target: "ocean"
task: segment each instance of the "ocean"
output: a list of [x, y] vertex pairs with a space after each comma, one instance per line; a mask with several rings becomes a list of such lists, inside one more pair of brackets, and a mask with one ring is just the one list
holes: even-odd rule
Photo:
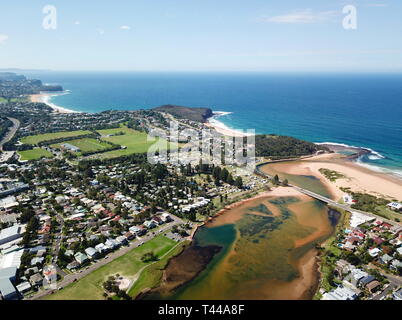
[[40, 72], [26, 75], [31, 78], [37, 78], [46, 83], [62, 85], [67, 93], [50, 98], [52, 103], [75, 111], [98, 112], [111, 109], [130, 110], [153, 107], [165, 104], [174, 104], [195, 107], [208, 107], [215, 111], [221, 111], [225, 114], [216, 119], [221, 125], [234, 129], [253, 129], [258, 133], [273, 133], [292, 136], [314, 142], [326, 142], [337, 143], [372, 149], [371, 153], [358, 160], [362, 164], [376, 170], [391, 172], [402, 176], [402, 74], [348, 74], [256, 73], [215, 73], [97, 72]]

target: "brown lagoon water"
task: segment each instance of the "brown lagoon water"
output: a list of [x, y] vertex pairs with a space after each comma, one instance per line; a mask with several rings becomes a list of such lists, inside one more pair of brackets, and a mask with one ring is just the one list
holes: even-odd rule
[[[264, 197], [251, 200], [227, 211], [197, 231], [192, 247], [211, 248], [220, 247], [207, 266], [203, 266], [203, 270], [193, 275], [193, 279], [173, 289], [168, 279], [178, 279], [174, 275], [174, 260], [167, 267], [165, 273], [169, 274], [159, 289], [155, 290], [148, 298], [191, 299], [311, 299], [316, 289], [318, 277], [315, 259], [316, 255], [315, 244], [321, 242], [331, 235], [334, 229], [334, 220], [329, 219], [328, 208], [321, 203], [304, 196], [298, 197]], [[188, 254], [189, 258], [193, 260], [192, 254]], [[166, 291], [163, 287], [171, 289]]]

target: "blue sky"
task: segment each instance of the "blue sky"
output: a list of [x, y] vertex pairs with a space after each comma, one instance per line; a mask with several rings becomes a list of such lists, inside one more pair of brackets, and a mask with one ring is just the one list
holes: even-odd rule
[[[402, 72], [402, 1], [398, 0], [207, 0], [100, 0], [93, 1], [62, 0], [15, 0], [0, 2], [0, 68], [16, 68], [69, 70], [230, 71], [367, 71]], [[342, 27], [343, 7], [350, 4], [357, 7], [357, 30], [346, 30]], [[45, 15], [42, 10], [45, 5], [54, 5], [57, 10], [57, 30], [46, 30], [41, 26]]]

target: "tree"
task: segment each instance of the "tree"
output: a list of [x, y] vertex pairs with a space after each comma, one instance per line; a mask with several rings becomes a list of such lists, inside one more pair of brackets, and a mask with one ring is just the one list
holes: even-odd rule
[[242, 177], [238, 176], [235, 181], [235, 186], [241, 189], [243, 188], [243, 182]]
[[284, 179], [282, 183], [283, 186], [288, 186], [288, 179]]

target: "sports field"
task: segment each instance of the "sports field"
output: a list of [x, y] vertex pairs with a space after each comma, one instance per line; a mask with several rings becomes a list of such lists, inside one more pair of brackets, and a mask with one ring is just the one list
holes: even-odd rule
[[[79, 148], [83, 153], [88, 152], [95, 152], [104, 150], [109, 148], [112, 147], [111, 145], [102, 141], [92, 138], [84, 138], [82, 139], [81, 139], [66, 141], [66, 143], [70, 144]], [[55, 144], [51, 145], [51, 147], [60, 149], [62, 147], [60, 147], [62, 143], [57, 143], [59, 144]]]
[[[128, 155], [136, 153], [146, 153], [149, 149], [157, 140], [149, 141], [147, 139], [147, 133], [137, 131], [127, 127], [123, 126], [120, 128], [101, 130], [96, 131], [102, 135], [101, 139], [107, 141], [126, 147], [125, 149], [116, 150], [107, 152], [100, 154], [95, 155], [89, 157], [104, 158], [111, 158]], [[171, 148], [177, 148], [177, 144], [171, 142]], [[123, 133], [122, 135], [119, 133]]]
[[152, 251], [158, 257], [162, 257], [178, 243], [162, 235], [159, 235], [145, 243], [141, 246], [133, 249], [124, 255], [97, 269], [88, 275], [78, 281], [71, 284], [53, 294], [44, 297], [44, 299], [53, 300], [97, 300], [104, 299], [103, 294], [104, 291], [102, 286], [109, 276], [118, 274], [124, 278], [133, 279], [140, 270], [145, 266], [151, 264], [151, 262], [145, 263], [141, 261], [142, 254]]
[[30, 144], [35, 145], [41, 142], [48, 141], [61, 138], [67, 138], [84, 135], [91, 134], [91, 132], [87, 130], [79, 130], [77, 131], [67, 131], [51, 133], [50, 133], [28, 136], [21, 139], [21, 142], [25, 144]]
[[48, 158], [52, 158], [53, 156], [53, 154], [44, 149], [40, 148], [35, 148], [31, 150], [19, 151], [18, 152], [19, 156], [20, 154], [20, 160], [24, 161], [28, 160], [37, 160], [43, 157]]

